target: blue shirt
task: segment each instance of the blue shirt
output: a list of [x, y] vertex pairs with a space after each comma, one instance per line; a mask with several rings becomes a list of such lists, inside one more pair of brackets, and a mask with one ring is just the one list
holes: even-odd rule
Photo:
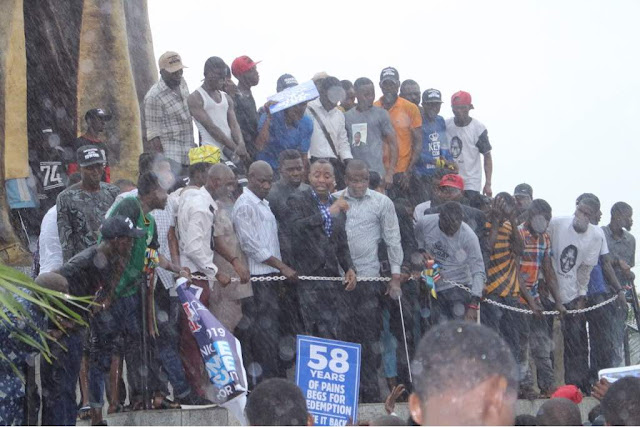
[[[309, 150], [311, 136], [313, 132], [313, 123], [311, 119], [305, 115], [294, 127], [289, 127], [285, 122], [285, 115], [284, 110], [276, 113], [272, 114], [269, 131], [269, 138], [266, 147], [261, 151], [257, 153], [256, 160], [263, 160], [270, 164], [273, 169], [277, 171], [278, 165], [278, 157], [281, 152], [287, 149], [294, 149], [306, 154]], [[263, 113], [259, 120], [258, 129], [261, 130], [266, 120], [266, 113]]]
[[589, 296], [608, 293], [609, 289], [603, 274], [602, 263], [602, 257], [600, 257], [596, 266], [594, 266], [591, 272], [590, 279], [588, 286], [587, 296]]
[[445, 121], [442, 117], [438, 115], [433, 123], [425, 119], [422, 125], [423, 145], [420, 157], [416, 163], [415, 168], [416, 175], [424, 176], [433, 174], [436, 168], [435, 161], [441, 157], [448, 161], [453, 161], [453, 156], [451, 155], [449, 142], [447, 138]]

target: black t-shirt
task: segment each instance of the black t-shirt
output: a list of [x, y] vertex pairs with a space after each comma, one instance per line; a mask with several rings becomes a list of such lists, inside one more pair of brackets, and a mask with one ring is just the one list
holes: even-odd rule
[[238, 92], [234, 98], [235, 110], [237, 120], [247, 149], [251, 157], [255, 158], [256, 153], [255, 142], [258, 132], [258, 117], [255, 100], [252, 95]]
[[29, 163], [36, 182], [36, 190], [43, 214], [51, 207], [55, 205], [58, 194], [64, 190], [67, 183], [66, 165], [68, 160], [63, 149], [55, 149], [29, 150]]
[[66, 278], [68, 282], [70, 294], [76, 296], [87, 296], [94, 295], [101, 290], [106, 291], [110, 285], [111, 277], [114, 268], [110, 260], [97, 250], [97, 244], [85, 249], [74, 256], [58, 270], [58, 273]]

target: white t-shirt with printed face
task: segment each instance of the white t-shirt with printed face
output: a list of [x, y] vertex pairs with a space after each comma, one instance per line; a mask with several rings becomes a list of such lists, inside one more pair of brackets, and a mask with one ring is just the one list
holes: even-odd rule
[[608, 250], [604, 234], [600, 228], [590, 224], [587, 230], [583, 233], [578, 233], [573, 226], [573, 216], [569, 217], [553, 217], [549, 225], [548, 232], [551, 239], [552, 265], [556, 274], [561, 302], [565, 305], [580, 296], [586, 295], [591, 269], [597, 264], [599, 256], [607, 254]]
[[482, 167], [481, 154], [486, 154], [490, 152], [492, 147], [489, 143], [487, 129], [482, 123], [473, 118], [467, 126], [460, 127], [456, 125], [453, 118], [448, 118], [446, 122], [447, 137], [450, 143], [450, 150], [455, 162], [458, 164], [460, 174], [464, 180], [465, 190], [472, 190], [480, 192], [482, 188]]

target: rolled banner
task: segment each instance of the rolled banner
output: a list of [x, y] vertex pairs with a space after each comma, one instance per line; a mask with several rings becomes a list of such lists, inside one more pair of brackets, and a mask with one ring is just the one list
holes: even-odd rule
[[193, 287], [186, 288], [186, 278], [179, 278], [176, 283], [176, 288], [179, 299], [188, 319], [190, 329], [197, 342], [210, 380], [214, 388], [214, 403], [223, 405], [233, 399], [246, 395], [247, 387], [247, 378], [243, 363], [241, 345], [234, 335], [225, 328], [197, 298]]

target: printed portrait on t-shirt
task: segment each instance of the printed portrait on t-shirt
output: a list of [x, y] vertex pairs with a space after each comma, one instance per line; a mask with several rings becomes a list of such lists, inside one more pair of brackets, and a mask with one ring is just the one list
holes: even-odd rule
[[357, 123], [352, 125], [352, 143], [351, 141], [352, 146], [356, 147], [367, 144], [367, 123]]
[[567, 273], [572, 270], [576, 263], [577, 258], [578, 254], [578, 250], [576, 246], [572, 245], [568, 245], [562, 252], [560, 258], [560, 263], [561, 269], [563, 273]]
[[452, 156], [456, 159], [460, 156], [462, 149], [462, 141], [459, 137], [455, 136], [451, 139], [451, 152]]

